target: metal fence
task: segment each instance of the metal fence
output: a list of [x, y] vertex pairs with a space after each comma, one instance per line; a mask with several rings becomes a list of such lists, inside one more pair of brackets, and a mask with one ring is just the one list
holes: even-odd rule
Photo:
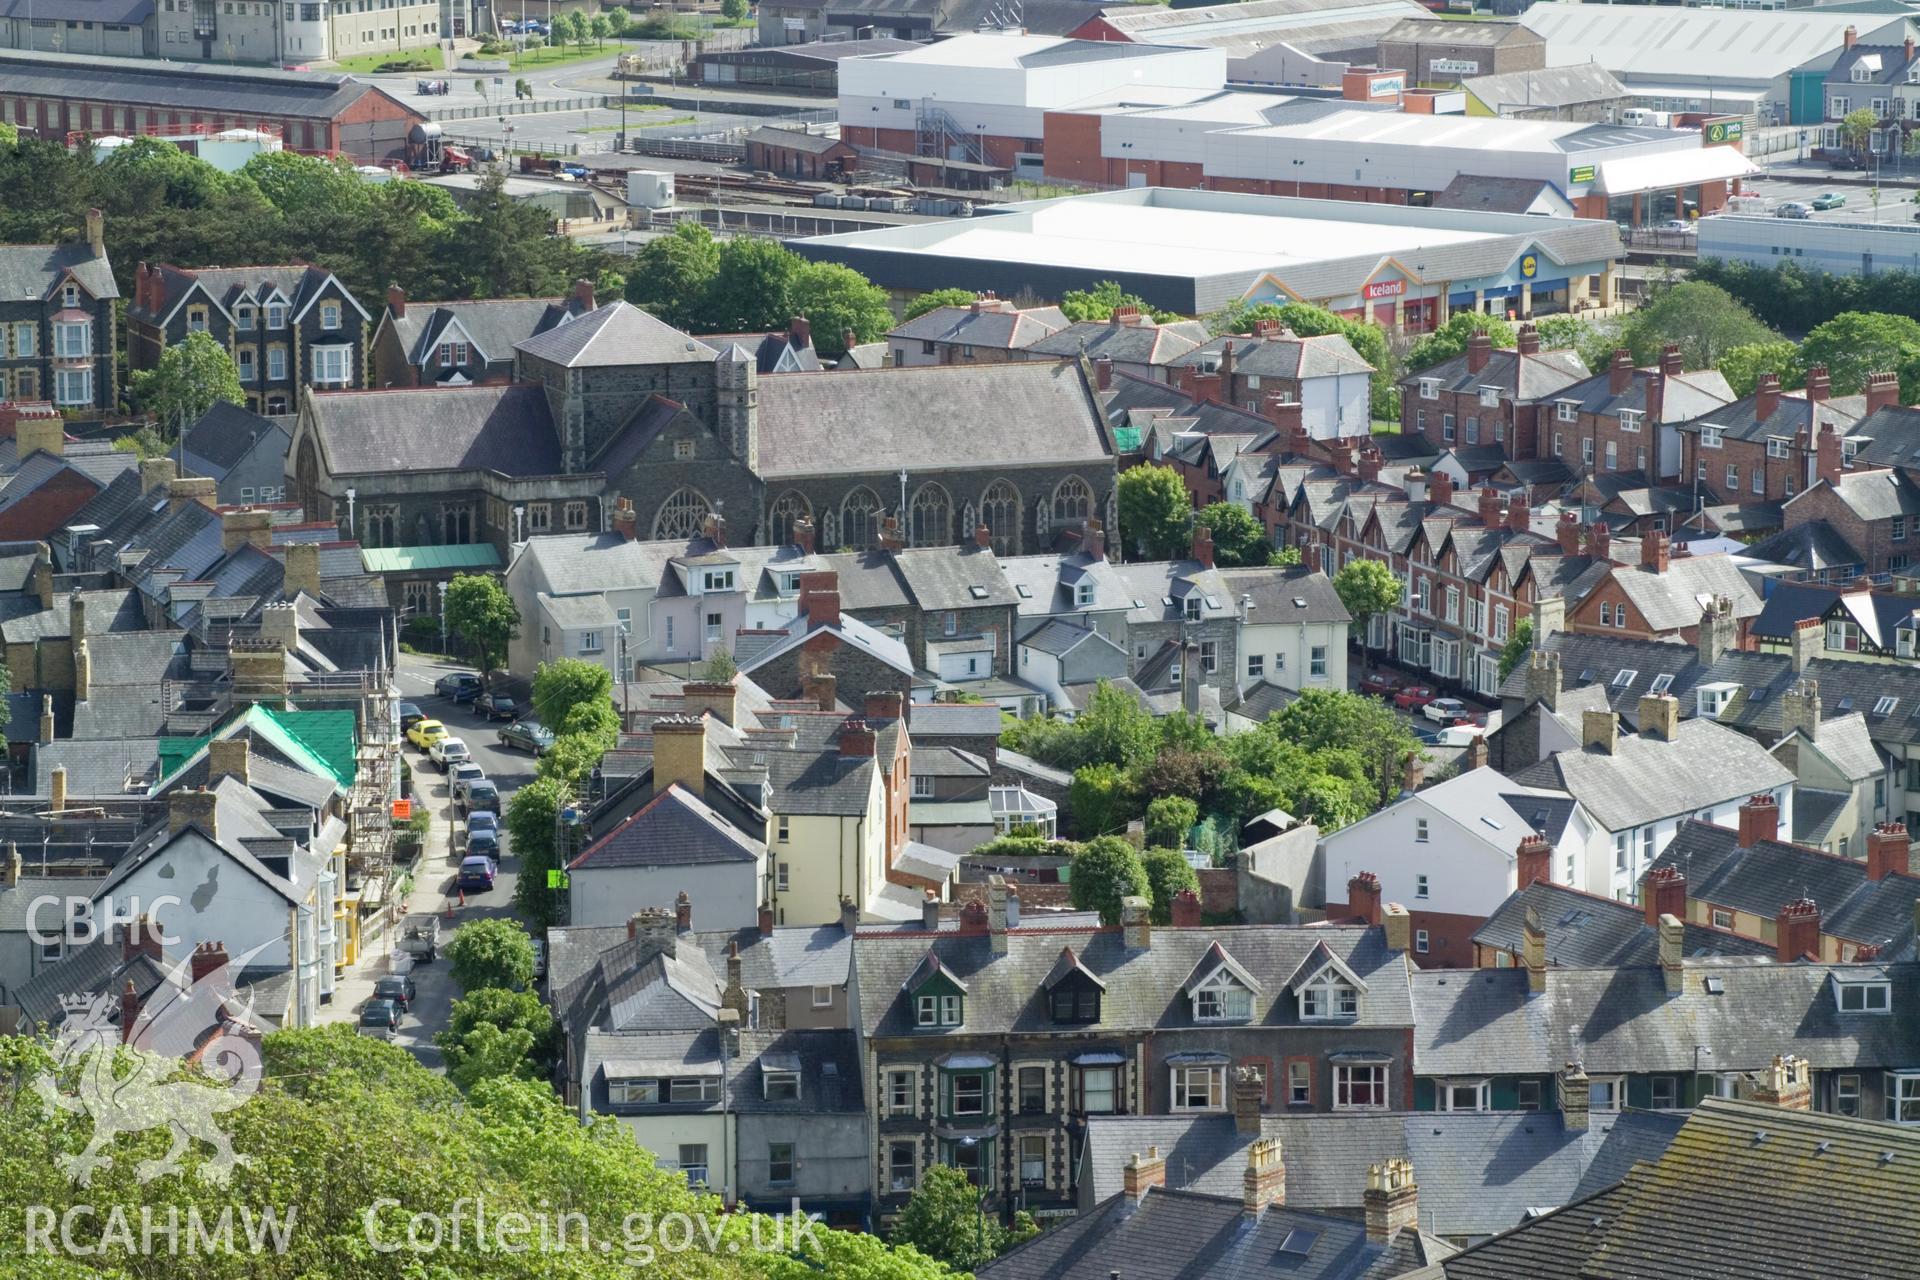
[[[503, 100], [479, 106], [435, 108], [427, 113], [431, 120], [446, 121], [497, 117], [504, 115], [522, 115], [593, 110], [608, 107], [618, 108], [620, 100], [602, 95], [526, 100]], [[502, 95], [511, 93], [511, 84], [500, 85]]]

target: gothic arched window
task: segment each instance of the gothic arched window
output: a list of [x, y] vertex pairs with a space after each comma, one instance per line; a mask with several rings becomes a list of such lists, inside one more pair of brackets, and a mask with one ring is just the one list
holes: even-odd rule
[[805, 497], [795, 490], [788, 490], [777, 499], [770, 510], [767, 545], [780, 546], [793, 541], [792, 531], [795, 520], [810, 518], [812, 513], [811, 507]]
[[910, 545], [917, 547], [943, 546], [952, 544], [952, 502], [946, 490], [938, 483], [929, 483], [921, 486], [912, 497], [909, 512]]
[[999, 555], [1018, 555], [1020, 550], [1021, 500], [1018, 491], [1006, 479], [998, 479], [986, 489], [981, 501], [979, 519], [990, 531], [992, 549]]
[[1093, 514], [1093, 493], [1085, 481], [1076, 476], [1069, 476], [1055, 488], [1052, 501], [1052, 526], [1058, 528], [1074, 528]]
[[653, 538], [657, 540], [691, 538], [700, 532], [705, 518], [712, 508], [705, 496], [690, 488], [682, 488], [675, 491], [660, 507], [654, 525]]
[[823, 545], [827, 547], [843, 546], [856, 551], [871, 549], [878, 542], [881, 505], [879, 499], [871, 489], [861, 486], [849, 493], [843, 501], [837, 540], [830, 540]]

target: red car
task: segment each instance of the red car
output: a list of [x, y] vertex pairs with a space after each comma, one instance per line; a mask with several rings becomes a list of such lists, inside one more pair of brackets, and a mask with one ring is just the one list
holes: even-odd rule
[[1390, 696], [1404, 684], [1403, 678], [1393, 674], [1384, 672], [1375, 672], [1364, 677], [1358, 684], [1361, 692], [1385, 698]]
[[1394, 706], [1409, 710], [1419, 709], [1436, 697], [1436, 693], [1432, 688], [1424, 686], [1409, 686], [1398, 691], [1391, 697]]

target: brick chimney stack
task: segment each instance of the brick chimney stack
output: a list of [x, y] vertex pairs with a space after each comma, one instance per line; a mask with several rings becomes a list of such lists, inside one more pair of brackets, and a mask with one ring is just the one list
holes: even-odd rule
[[1825, 482], [1830, 486], [1838, 486], [1842, 471], [1842, 454], [1841, 443], [1833, 424], [1829, 422], [1821, 424], [1816, 447], [1817, 469], [1818, 479]]
[[978, 901], [970, 901], [963, 904], [960, 912], [958, 933], [964, 936], [985, 936], [989, 934], [989, 917], [987, 905]]
[[1553, 849], [1550, 843], [1540, 833], [1529, 833], [1520, 841], [1517, 852], [1517, 886], [1523, 889], [1536, 882], [1551, 883], [1551, 864]]
[[1507, 528], [1514, 534], [1524, 534], [1530, 531], [1531, 523], [1531, 505], [1525, 490], [1520, 490], [1510, 495], [1507, 502], [1506, 517]]
[[976, 547], [990, 550], [992, 543], [992, 530], [986, 523], [976, 524], [973, 533], [973, 537]]
[[1257, 1136], [1261, 1130], [1261, 1118], [1265, 1097], [1265, 1081], [1258, 1067], [1244, 1066], [1236, 1070], [1232, 1079], [1230, 1103], [1237, 1133]]
[[1609, 393], [1615, 396], [1624, 395], [1630, 388], [1634, 371], [1632, 356], [1628, 350], [1622, 348], [1614, 350], [1609, 369]]
[[1176, 895], [1171, 905], [1171, 924], [1178, 928], [1199, 928], [1202, 921], [1202, 906], [1198, 896], [1192, 889], [1183, 889]]
[[[1285, 1205], [1286, 1183], [1283, 1147], [1279, 1138], [1262, 1138], [1251, 1143], [1248, 1149], [1248, 1162], [1243, 1174], [1243, 1214], [1256, 1217], [1269, 1205]], [[1257, 1068], [1240, 1068], [1241, 1073], [1252, 1075], [1256, 1086], [1261, 1086], [1261, 1079]]]
[[1544, 992], [1546, 985], [1546, 962], [1544, 926], [1535, 908], [1528, 905], [1523, 917], [1521, 965], [1528, 973], [1528, 985], [1530, 994]]
[[1369, 1240], [1382, 1243], [1389, 1241], [1402, 1230], [1417, 1230], [1419, 1225], [1417, 1190], [1411, 1161], [1400, 1157], [1391, 1157], [1383, 1163], [1369, 1166], [1363, 1200], [1366, 1233]]
[[190, 969], [192, 982], [196, 987], [205, 979], [230, 965], [230, 958], [224, 942], [210, 941], [197, 945], [191, 957]]
[[1611, 560], [1611, 529], [1603, 520], [1596, 520], [1589, 529], [1587, 535], [1587, 555], [1596, 560]]
[[1776, 958], [1779, 963], [1792, 963], [1805, 958], [1820, 959], [1821, 912], [1816, 903], [1809, 898], [1802, 898], [1781, 907], [1776, 919]]
[[1157, 1146], [1150, 1146], [1145, 1153], [1134, 1153], [1123, 1168], [1123, 1194], [1130, 1200], [1138, 1200], [1151, 1188], [1165, 1188], [1166, 1162], [1159, 1152]]
[[1492, 347], [1490, 339], [1484, 330], [1476, 330], [1470, 335], [1466, 349], [1466, 367], [1469, 374], [1478, 374], [1483, 371], [1489, 361]]
[[1097, 520], [1089, 518], [1084, 525], [1081, 543], [1082, 553], [1092, 560], [1104, 560], [1106, 553], [1106, 537], [1104, 526]]
[[136, 991], [134, 982], [130, 978], [125, 981], [119, 1000], [119, 1016], [121, 1039], [123, 1043], [131, 1043], [136, 1033], [142, 1003]]
[[876, 751], [876, 733], [864, 719], [850, 716], [842, 725], [838, 740], [839, 754], [843, 759], [874, 758]]
[[1431, 474], [1430, 487], [1430, 498], [1434, 505], [1444, 507], [1452, 504], [1454, 497], [1454, 481], [1450, 473], [1443, 471], [1436, 471]]
[[1662, 972], [1664, 991], [1669, 995], [1679, 995], [1684, 989], [1685, 924], [1681, 917], [1672, 913], [1664, 913], [1654, 923], [1657, 936], [1657, 956]]
[[1739, 807], [1738, 843], [1740, 848], [1751, 848], [1761, 841], [1775, 841], [1778, 837], [1779, 809], [1772, 794], [1759, 794], [1753, 796]]
[[1571, 510], [1562, 510], [1556, 528], [1556, 536], [1561, 554], [1567, 556], [1576, 556], [1580, 554], [1582, 538], [1579, 512]]
[[615, 508], [611, 517], [612, 528], [626, 541], [637, 541], [637, 513], [630, 498], [622, 496], [616, 499]]
[[1667, 573], [1670, 563], [1670, 545], [1669, 536], [1664, 530], [1652, 530], [1643, 535], [1641, 542], [1641, 566], [1652, 572], [1662, 574]]
[[1192, 535], [1191, 558], [1197, 561], [1206, 569], [1212, 569], [1214, 565], [1214, 542], [1209, 528], [1204, 525], [1195, 525]]
[[1379, 480], [1384, 461], [1383, 456], [1377, 448], [1370, 445], [1362, 449], [1358, 457], [1358, 472], [1363, 483], [1372, 484]]
[[1534, 324], [1528, 322], [1520, 325], [1517, 332], [1516, 350], [1522, 355], [1537, 355], [1540, 350], [1540, 340], [1538, 332]]
[[804, 517], [794, 519], [791, 528], [792, 541], [806, 557], [815, 554], [816, 527], [811, 519]]
[[578, 308], [581, 312], [590, 312], [596, 308], [595, 287], [593, 282], [581, 277], [574, 282], [572, 293]]
[[[1811, 1111], [1811, 1084], [1809, 1063], [1804, 1058], [1791, 1055], [1776, 1055], [1768, 1067], [1764, 1068], [1751, 1096], [1753, 1101], [1774, 1105], [1788, 1110]], [[1907, 42], [1909, 60], [1914, 42], [1910, 37]]]
[[1873, 372], [1868, 375], [1865, 393], [1866, 399], [1866, 410], [1869, 414], [1881, 409], [1895, 407], [1899, 404], [1899, 387], [1898, 374], [1891, 372]]
[[143, 913], [122, 927], [122, 962], [127, 963], [142, 955], [156, 962], [163, 961], [161, 937], [162, 933], [161, 925]]
[[1657, 867], [1646, 876], [1642, 886], [1644, 917], [1648, 926], [1657, 926], [1661, 915], [1672, 915], [1685, 919], [1687, 883], [1685, 876], [1675, 867]]
[[684, 933], [692, 930], [692, 905], [690, 897], [684, 890], [677, 894], [674, 905], [675, 915], [675, 926], [676, 932]]
[[808, 348], [812, 346], [810, 319], [803, 315], [791, 317], [788, 334], [789, 347], [799, 350]]
[[840, 600], [837, 573], [831, 570], [806, 572], [800, 575], [798, 609], [814, 626], [837, 625], [840, 621]]
[[1382, 918], [1382, 887], [1376, 874], [1369, 871], [1362, 871], [1351, 877], [1348, 883], [1348, 915], [1365, 920], [1368, 925], [1378, 925]]
[[407, 297], [405, 290], [396, 283], [390, 283], [387, 289], [387, 302], [390, 313], [394, 319], [401, 320], [405, 318]]
[[1830, 397], [1830, 378], [1827, 365], [1814, 365], [1807, 369], [1803, 389], [1804, 398], [1811, 404], [1825, 403]]
[[1114, 361], [1109, 357], [1101, 356], [1093, 361], [1096, 389], [1102, 391], [1111, 390], [1114, 367]]
[[1867, 841], [1867, 857], [1868, 875], [1871, 880], [1880, 881], [1895, 873], [1911, 874], [1911, 857], [1908, 831], [1901, 821], [1878, 823]]
[[1482, 525], [1489, 529], [1499, 528], [1505, 521], [1506, 503], [1498, 491], [1489, 486], [1481, 489], [1478, 495], [1478, 513]]

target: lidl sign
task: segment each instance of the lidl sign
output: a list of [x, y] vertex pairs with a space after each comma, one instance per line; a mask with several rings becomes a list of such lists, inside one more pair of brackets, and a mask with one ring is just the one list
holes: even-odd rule
[[1525, 278], [1531, 279], [1537, 275], [1537, 258], [1535, 254], [1530, 253], [1521, 257], [1519, 264], [1520, 274]]

